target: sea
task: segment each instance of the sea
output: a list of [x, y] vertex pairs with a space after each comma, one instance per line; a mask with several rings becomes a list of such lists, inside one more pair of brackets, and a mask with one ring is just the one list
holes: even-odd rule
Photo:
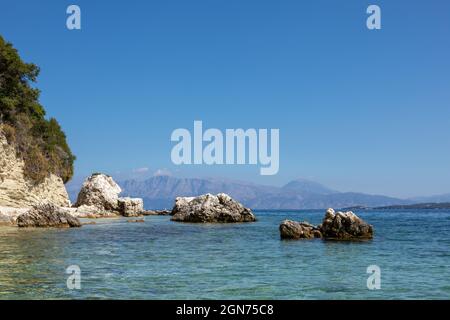
[[[285, 218], [319, 224], [324, 216], [324, 210], [301, 210], [297, 211], [255, 211], [258, 222], [237, 224], [196, 224], [172, 222], [169, 216], [146, 216], [144, 223], [130, 223], [128, 218], [94, 220], [95, 223], [72, 229], [21, 229], [10, 227], [0, 227], [0, 299], [240, 299], [330, 299], [337, 300], [370, 299], [450, 299], [450, 210], [369, 210], [355, 213], [374, 226], [375, 234], [373, 241], [341, 242], [320, 240], [280, 240], [279, 225]], [[374, 286], [374, 276], [378, 285]]]

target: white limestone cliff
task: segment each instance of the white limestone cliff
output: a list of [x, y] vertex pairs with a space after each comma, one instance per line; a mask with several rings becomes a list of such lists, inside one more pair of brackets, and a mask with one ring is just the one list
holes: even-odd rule
[[0, 207], [27, 208], [42, 202], [50, 202], [58, 206], [65, 207], [70, 206], [69, 198], [62, 179], [51, 173], [43, 182], [37, 184], [27, 179], [24, 174], [24, 161], [17, 157], [15, 147], [9, 144], [5, 136], [2, 131], [0, 125]]

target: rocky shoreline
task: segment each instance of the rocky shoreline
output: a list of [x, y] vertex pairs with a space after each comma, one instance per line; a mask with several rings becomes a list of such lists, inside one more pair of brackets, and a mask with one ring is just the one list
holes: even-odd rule
[[119, 197], [121, 189], [115, 181], [111, 177], [104, 174], [96, 173], [87, 178], [81, 189], [76, 202], [73, 206], [68, 206], [60, 205], [51, 201], [40, 201], [24, 208], [4, 207], [0, 207], [0, 226], [37, 227], [77, 227], [82, 226], [78, 218], [90, 218], [127, 217], [136, 217], [145, 215], [147, 213], [144, 209], [143, 200], [139, 198]]
[[[229, 195], [222, 193], [215, 195], [207, 194], [196, 197], [177, 197], [172, 210], [145, 210], [142, 198], [118, 197], [122, 190], [112, 177], [104, 174], [96, 173], [86, 179], [79, 193], [75, 204], [71, 206], [60, 206], [51, 202], [39, 202], [27, 208], [0, 207], [0, 226], [16, 226], [20, 228], [41, 227], [56, 227], [60, 228], [79, 227], [85, 224], [80, 222], [79, 218], [98, 219], [96, 218], [133, 217], [127, 222], [145, 222], [142, 218], [136, 219], [137, 217], [162, 215], [171, 215], [171, 221], [189, 223], [244, 223], [257, 221], [256, 217], [251, 210], [233, 199]], [[373, 238], [373, 227], [352, 212], [336, 212], [331, 208], [326, 211], [322, 224], [315, 226], [305, 221], [301, 222], [286, 220], [281, 223], [279, 227], [281, 240], [290, 239], [364, 240]]]

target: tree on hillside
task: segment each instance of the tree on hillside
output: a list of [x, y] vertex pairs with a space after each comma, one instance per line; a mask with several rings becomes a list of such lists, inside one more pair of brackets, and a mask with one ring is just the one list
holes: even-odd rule
[[15, 48], [0, 36], [0, 123], [2, 130], [10, 143], [16, 147], [17, 153], [25, 162], [25, 175], [33, 181], [40, 182], [52, 172], [62, 178], [64, 182], [69, 181], [73, 175], [73, 165], [75, 158], [67, 143], [65, 135], [56, 119], [52, 118], [46, 120], [44, 107], [39, 103], [40, 91], [31, 85], [36, 82], [40, 70], [35, 64], [23, 62]]

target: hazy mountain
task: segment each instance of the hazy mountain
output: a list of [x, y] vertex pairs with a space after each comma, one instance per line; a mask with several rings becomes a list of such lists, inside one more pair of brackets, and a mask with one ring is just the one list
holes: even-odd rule
[[129, 180], [119, 182], [125, 196], [143, 197], [146, 208], [171, 208], [177, 196], [194, 196], [206, 193], [214, 193], [225, 192], [245, 205], [255, 209], [321, 209], [329, 207], [335, 207], [368, 206], [366, 207], [412, 204], [412, 201], [399, 199], [383, 196], [358, 193], [340, 193], [315, 182], [302, 179], [295, 180], [280, 188], [260, 185], [244, 182], [222, 179], [179, 178], [167, 176], [155, 176], [143, 181]]
[[444, 194], [432, 196], [424, 197], [419, 197], [411, 198], [410, 200], [416, 203], [446, 203], [450, 202], [450, 193], [448, 194]]
[[297, 194], [306, 195], [314, 194], [321, 195], [336, 193], [338, 192], [326, 187], [319, 183], [311, 181], [304, 179], [297, 179], [290, 182], [281, 188], [284, 192], [293, 192]]
[[201, 194], [210, 193], [216, 194], [222, 192], [226, 193], [244, 203], [251, 200], [262, 196], [269, 195], [279, 192], [279, 188], [267, 186], [263, 186], [245, 182], [234, 181], [223, 179], [176, 178], [169, 176], [156, 176], [143, 181], [129, 180], [123, 181], [119, 183], [123, 190], [123, 195], [128, 196], [143, 197], [146, 207], [153, 208], [168, 208], [172, 207], [176, 197], [183, 196], [196, 196]]
[[248, 204], [251, 208], [287, 209], [321, 209], [331, 207], [338, 208], [362, 206], [367, 207], [379, 206], [379, 203], [386, 203], [384, 206], [396, 204], [410, 204], [410, 201], [399, 199], [378, 195], [371, 195], [359, 193], [333, 193], [331, 194], [311, 194], [307, 196], [304, 196], [292, 194], [281, 194], [265, 197], [256, 198], [249, 201]]
[[[221, 192], [225, 192], [245, 205], [254, 209], [321, 209], [331, 207], [337, 208], [354, 207], [380, 207], [398, 205], [407, 205], [425, 202], [429, 203], [450, 202], [450, 194], [428, 197], [420, 197], [406, 200], [379, 195], [373, 195], [351, 192], [338, 192], [316, 182], [303, 179], [294, 180], [281, 187], [268, 186], [234, 180], [210, 178], [178, 178], [170, 176], [153, 176], [144, 180], [140, 179], [130, 179], [118, 182], [122, 189], [122, 196], [140, 197], [144, 199], [145, 207], [149, 209], [157, 209], [172, 208], [175, 198], [181, 196], [196, 196], [201, 194], [210, 193], [216, 194]], [[66, 185], [71, 200], [75, 201], [82, 183], [81, 179], [76, 179]]]

